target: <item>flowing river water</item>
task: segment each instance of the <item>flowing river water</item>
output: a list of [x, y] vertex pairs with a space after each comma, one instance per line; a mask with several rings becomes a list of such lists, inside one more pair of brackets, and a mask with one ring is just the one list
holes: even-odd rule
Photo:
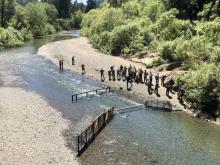
[[[154, 110], [146, 108], [135, 108], [124, 112], [116, 114], [107, 127], [101, 132], [93, 143], [82, 155], [79, 159], [80, 164], [85, 165], [110, 164], [128, 164], [132, 165], [151, 164], [182, 165], [220, 165], [220, 127], [194, 119], [187, 115], [179, 112], [165, 112], [162, 110]], [[101, 85], [78, 74], [66, 70], [62, 73], [59, 72], [57, 66], [43, 57], [36, 54], [38, 48], [43, 45], [49, 42], [66, 39], [79, 36], [79, 31], [72, 31], [69, 35], [61, 36], [59, 35], [36, 39], [19, 48], [9, 49], [0, 51], [0, 80], [2, 74], [5, 79], [11, 76], [19, 77], [15, 81], [4, 84], [0, 83], [0, 86], [13, 86], [36, 92], [48, 101], [49, 105], [62, 112], [66, 118], [72, 122], [70, 128], [63, 133], [67, 142], [68, 147], [75, 151], [75, 137], [77, 133], [91, 122], [93, 118], [110, 106], [123, 107], [132, 106], [138, 103], [112, 93], [108, 94], [95, 95], [82, 99], [78, 103], [71, 104], [71, 94], [101, 87]]]

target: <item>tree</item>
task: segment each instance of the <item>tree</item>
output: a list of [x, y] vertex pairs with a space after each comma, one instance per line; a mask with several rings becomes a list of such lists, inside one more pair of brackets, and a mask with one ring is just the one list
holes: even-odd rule
[[216, 0], [209, 3], [205, 4], [204, 3], [203, 9], [202, 11], [198, 13], [198, 15], [201, 19], [206, 20], [211, 20], [209, 19], [213, 20], [218, 17], [220, 16], [220, 0]]
[[72, 6], [71, 0], [49, 0], [45, 1], [53, 4], [54, 5], [55, 5], [56, 8], [58, 12], [59, 17], [62, 18], [70, 18], [71, 12], [70, 14], [71, 4]]
[[83, 3], [79, 2], [79, 3], [76, 1], [75, 0], [72, 6], [72, 10], [71, 8], [72, 13], [79, 11], [84, 12], [85, 12], [86, 8], [86, 7]]
[[28, 21], [31, 28], [31, 30], [34, 36], [39, 36], [46, 35], [47, 33], [46, 25], [47, 23], [47, 17], [45, 9], [43, 5], [37, 3], [37, 4], [32, 3], [28, 3], [26, 6], [27, 13], [28, 17]]
[[[35, 3], [40, 1], [37, 0], [16, 0], [17, 3], [22, 5], [26, 5], [26, 4], [31, 2]], [[46, 0], [41, 0], [42, 2]]]
[[96, 8], [97, 4], [96, 5], [96, 0], [87, 0], [86, 12], [87, 12], [95, 8]]
[[2, 0], [1, 7], [1, 27], [5, 27], [5, 0]]
[[27, 15], [25, 7], [22, 6], [18, 4], [19, 5], [16, 5], [15, 15], [14, 15], [12, 20], [11, 22], [11, 26], [12, 26], [16, 29], [20, 30], [24, 28], [28, 28], [29, 27], [28, 18], [28, 13]]
[[7, 2], [5, 8], [5, 21], [6, 23], [9, 22], [10, 19], [14, 16], [15, 12], [15, 0], [7, 0]]
[[110, 5], [112, 7], [119, 7], [124, 3], [128, 1], [129, 0], [107, 0], [107, 1]]
[[164, 0], [166, 1], [162, 1], [164, 2], [166, 7], [168, 8], [166, 9], [177, 8], [179, 11], [178, 17], [180, 18], [187, 19], [196, 19], [197, 17], [198, 12], [202, 10], [204, 3], [211, 0], [186, 0], [182, 1], [176, 0]]

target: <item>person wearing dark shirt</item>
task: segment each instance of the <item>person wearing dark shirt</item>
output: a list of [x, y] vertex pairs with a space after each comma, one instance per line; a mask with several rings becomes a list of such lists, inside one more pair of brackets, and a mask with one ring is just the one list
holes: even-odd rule
[[104, 82], [105, 80], [104, 73], [104, 69], [102, 67], [100, 71], [101, 75], [101, 81]]
[[75, 65], [75, 58], [76, 57], [72, 56], [72, 65]]

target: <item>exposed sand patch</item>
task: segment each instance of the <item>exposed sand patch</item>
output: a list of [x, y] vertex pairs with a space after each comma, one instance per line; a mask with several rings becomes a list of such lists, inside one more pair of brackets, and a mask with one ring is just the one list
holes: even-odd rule
[[78, 164], [74, 153], [65, 145], [65, 141], [63, 135], [62, 137], [62, 132], [67, 129], [70, 123], [62, 118], [62, 114], [58, 112], [47, 104], [47, 102], [37, 94], [32, 92], [25, 91], [19, 88], [0, 88], [0, 133], [0, 164], [11, 164], [9, 165], [18, 164], [24, 165], [41, 164]]

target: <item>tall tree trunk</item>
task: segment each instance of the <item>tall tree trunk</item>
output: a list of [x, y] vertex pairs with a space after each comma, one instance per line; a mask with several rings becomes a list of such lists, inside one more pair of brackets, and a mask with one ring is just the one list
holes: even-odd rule
[[1, 27], [5, 27], [5, 0], [2, 0], [1, 7]]

